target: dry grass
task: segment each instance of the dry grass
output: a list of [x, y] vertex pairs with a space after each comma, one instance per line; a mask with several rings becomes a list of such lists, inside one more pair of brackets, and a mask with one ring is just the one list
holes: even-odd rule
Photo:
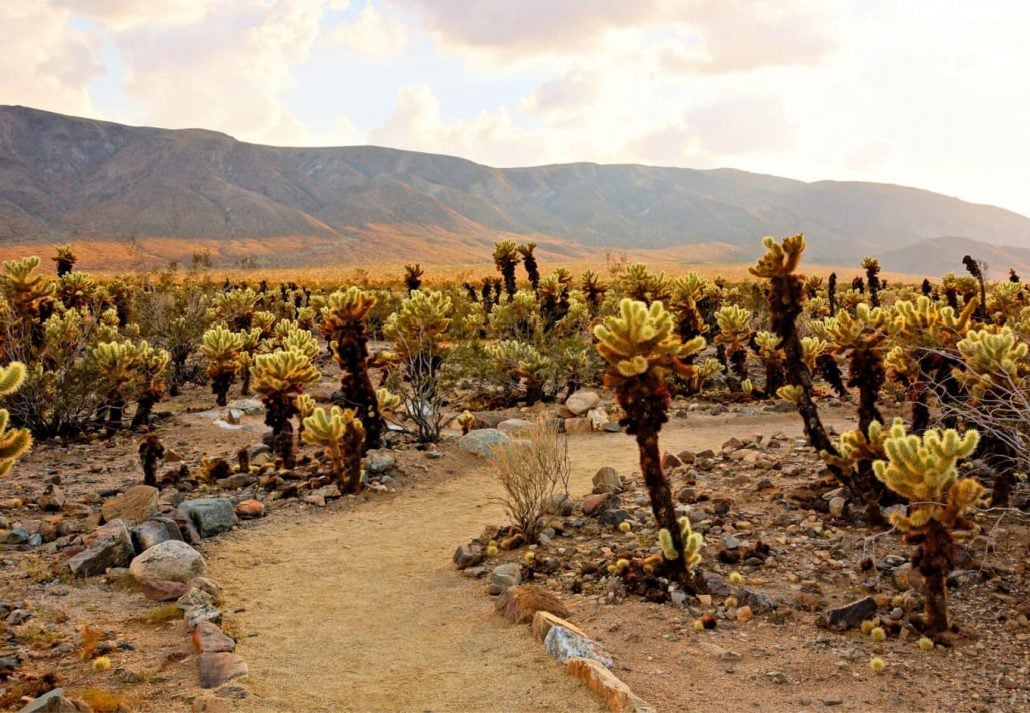
[[506, 494], [500, 499], [511, 522], [530, 542], [534, 542], [543, 527], [548, 510], [556, 494], [567, 494], [571, 467], [566, 436], [558, 432], [557, 424], [541, 419], [509, 443], [502, 446], [495, 451], [497, 476]]

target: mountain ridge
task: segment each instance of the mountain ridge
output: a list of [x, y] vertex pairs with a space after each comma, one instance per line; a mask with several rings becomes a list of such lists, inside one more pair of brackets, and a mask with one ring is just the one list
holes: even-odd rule
[[[585, 258], [603, 248], [686, 251], [690, 245], [724, 245], [731, 260], [746, 259], [757, 250], [760, 236], [807, 233], [811, 261], [840, 264], [951, 235], [1000, 247], [1030, 248], [1030, 219], [1008, 210], [899, 185], [827, 180], [807, 182], [727, 168], [703, 169], [584, 162], [498, 169], [458, 157], [372, 146], [338, 147], [275, 147], [238, 141], [225, 133], [203, 129], [169, 130], [66, 116], [24, 107], [0, 106], [0, 245], [83, 239], [181, 242], [216, 241], [230, 254], [246, 248], [277, 264], [302, 264], [336, 251], [342, 262], [377, 260], [463, 261], [488, 259], [495, 239], [537, 240], [544, 252]], [[273, 247], [288, 243], [287, 253]]]

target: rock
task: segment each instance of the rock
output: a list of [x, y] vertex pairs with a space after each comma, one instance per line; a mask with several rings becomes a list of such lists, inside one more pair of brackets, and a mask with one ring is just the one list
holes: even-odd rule
[[228, 490], [233, 490], [245, 488], [257, 479], [249, 473], [237, 473], [227, 477], [217, 479], [216, 483], [221, 489]]
[[236, 643], [232, 638], [224, 634], [218, 626], [209, 622], [203, 622], [194, 628], [191, 638], [195, 650], [197, 654], [210, 653], [217, 653], [234, 652]]
[[785, 673], [778, 671], [770, 671], [765, 674], [772, 682], [779, 684], [785, 684], [789, 682], [789, 678]]
[[590, 410], [587, 414], [587, 417], [590, 422], [593, 431], [604, 431], [607, 425], [609, 425], [610, 419], [606, 410], [602, 407], [598, 407]]
[[523, 435], [529, 431], [534, 427], [534, 423], [523, 419], [511, 418], [513, 419], [507, 419], [499, 423], [496, 428], [503, 433], [510, 436], [518, 436]]
[[585, 638], [589, 638], [587, 634], [566, 620], [547, 611], [541, 610], [535, 613], [531, 625], [531, 632], [535, 639], [541, 642], [544, 641], [552, 626], [561, 626], [568, 630]]
[[732, 591], [726, 579], [721, 575], [715, 572], [707, 571], [703, 571], [702, 576], [708, 591], [712, 596], [721, 598], [729, 596]]
[[571, 658], [575, 657], [595, 660], [610, 668], [612, 664], [611, 656], [601, 646], [591, 639], [574, 632], [560, 625], [553, 625], [549, 630], [544, 641], [544, 646], [546, 653], [560, 662], [565, 663]]
[[0, 544], [19, 545], [28, 543], [31, 537], [31, 533], [23, 527], [16, 527], [8, 531], [0, 533]]
[[188, 630], [192, 632], [192, 630], [203, 623], [208, 622], [218, 625], [222, 623], [222, 614], [220, 610], [211, 604], [189, 606], [184, 612]]
[[162, 542], [173, 540], [182, 541], [182, 535], [175, 521], [169, 518], [159, 517], [145, 521], [133, 528], [131, 533], [137, 552], [144, 552]]
[[485, 428], [471, 431], [460, 438], [459, 445], [462, 450], [471, 454], [486, 458], [492, 458], [495, 450], [511, 441], [509, 436], [494, 428]]
[[617, 527], [623, 522], [629, 520], [629, 513], [623, 509], [607, 509], [598, 516], [598, 521], [600, 525], [608, 527]]
[[213, 597], [218, 597], [220, 590], [220, 586], [215, 580], [205, 577], [195, 577], [194, 579], [190, 580], [189, 585], [206, 592]]
[[617, 433], [622, 431], [622, 426], [617, 422], [608, 422], [603, 428], [603, 432]]
[[489, 583], [489, 593], [493, 595], [499, 595], [509, 588], [520, 584], [521, 580], [521, 566], [517, 563], [507, 563], [495, 567], [491, 573]]
[[683, 465], [682, 461], [678, 457], [678, 456], [672, 453], [666, 452], [662, 459], [662, 466], [663, 470], [668, 471]]
[[598, 515], [604, 511], [610, 504], [618, 504], [618, 499], [607, 493], [602, 493], [589, 496], [585, 498], [582, 504], [582, 510], [585, 515], [593, 517]]
[[845, 513], [845, 509], [848, 501], [842, 496], [836, 496], [829, 500], [829, 510], [832, 517], [838, 519], [843, 517]]
[[177, 601], [180, 609], [184, 611], [193, 607], [205, 606], [214, 604], [214, 597], [205, 591], [195, 587], [190, 587]]
[[241, 519], [253, 519], [265, 516], [265, 506], [260, 501], [253, 499], [248, 499], [237, 503], [234, 509], [236, 515]]
[[138, 485], [130, 488], [122, 494], [107, 500], [102, 507], [102, 514], [104, 522], [111, 522], [117, 519], [124, 521], [128, 525], [135, 525], [143, 522], [154, 516], [159, 515], [159, 492], [157, 488], [147, 485]]
[[594, 494], [612, 493], [619, 493], [623, 488], [621, 475], [613, 468], [608, 465], [599, 469], [593, 477], [592, 481]]
[[738, 661], [743, 658], [740, 653], [727, 649], [707, 641], [703, 639], [699, 639], [697, 643], [698, 647], [705, 652], [721, 661]]
[[55, 688], [30, 702], [19, 710], [18, 713], [83, 713], [89, 710], [84, 704], [73, 702], [63, 696], [64, 691], [60, 688]]
[[59, 512], [64, 508], [66, 501], [66, 497], [61, 489], [56, 485], [52, 483], [47, 485], [46, 489], [37, 501], [37, 504], [42, 511], [47, 512]]
[[121, 668], [118, 668], [113, 671], [112, 676], [116, 680], [124, 684], [136, 684], [144, 681], [144, 675], [138, 671]]
[[240, 425], [244, 414], [242, 410], [234, 408], [229, 408], [226, 413], [224, 420], [231, 425]]
[[242, 657], [233, 653], [225, 652], [217, 652], [215, 653], [201, 653], [198, 658], [201, 687], [207, 689], [216, 688], [229, 681], [245, 679], [248, 675], [248, 668]]
[[186, 501], [179, 505], [179, 510], [195, 527], [200, 537], [205, 538], [213, 536], [229, 530], [237, 522], [232, 502], [227, 498], [205, 498]]
[[870, 618], [878, 609], [876, 601], [872, 596], [868, 596], [841, 607], [827, 610], [816, 621], [817, 625], [839, 631], [844, 631], [860, 625], [862, 621]]
[[564, 432], [569, 435], [576, 434], [588, 434], [592, 432], [592, 425], [589, 419], [585, 418], [566, 418], [563, 422]]
[[722, 536], [723, 540], [723, 544], [726, 549], [731, 550], [735, 550], [740, 548], [741, 544], [740, 540], [733, 535], [729, 533], [724, 533]]
[[576, 416], [581, 416], [597, 406], [600, 402], [600, 397], [596, 392], [587, 390], [580, 390], [569, 396], [564, 405], [570, 412]]
[[396, 459], [394, 455], [388, 452], [378, 450], [369, 452], [366, 458], [366, 468], [369, 473], [378, 475], [386, 473], [392, 470], [396, 467]]
[[776, 609], [780, 606], [780, 602], [775, 598], [771, 596], [742, 586], [735, 595], [739, 607], [748, 606], [754, 614], [758, 614]]
[[264, 406], [260, 400], [243, 398], [231, 401], [226, 405], [230, 409], [234, 409], [239, 410], [248, 415], [255, 416], [259, 416], [264, 414], [265, 410]]
[[144, 578], [137, 581], [146, 598], [151, 601], [156, 601], [160, 602], [177, 600], [187, 592], [191, 588], [187, 583], [150, 578]]
[[563, 618], [567, 618], [569, 614], [568, 610], [557, 597], [541, 587], [516, 585], [508, 588], [502, 593], [495, 604], [495, 608], [505, 618], [512, 623], [530, 623], [537, 611], [544, 610]]
[[68, 563], [70, 569], [76, 577], [87, 577], [101, 575], [109, 568], [124, 567], [131, 561], [135, 554], [128, 529], [122, 520], [115, 520], [96, 529], [87, 538], [87, 549], [73, 556]]
[[586, 684], [588, 688], [601, 698], [609, 710], [624, 713], [654, 713], [655, 709], [632, 693], [631, 689], [599, 661], [586, 658], [570, 658], [566, 664], [566, 672]]
[[129, 568], [132, 575], [138, 582], [144, 579], [154, 579], [185, 583], [197, 576], [203, 575], [206, 571], [206, 564], [202, 555], [192, 547], [184, 542], [175, 540], [168, 540], [149, 549], [132, 560]]
[[474, 544], [460, 545], [456, 550], [453, 557], [453, 561], [458, 569], [465, 569], [479, 564], [484, 558], [484, 554], [480, 545]]

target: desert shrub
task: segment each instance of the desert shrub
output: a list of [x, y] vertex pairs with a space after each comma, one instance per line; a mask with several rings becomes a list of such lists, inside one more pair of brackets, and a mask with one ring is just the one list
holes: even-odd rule
[[557, 495], [567, 495], [570, 472], [570, 463], [566, 436], [558, 432], [557, 422], [540, 420], [520, 434], [518, 438], [497, 448], [494, 453], [497, 476], [504, 491], [501, 501], [511, 522], [530, 542], [534, 542], [544, 528], [549, 508]]

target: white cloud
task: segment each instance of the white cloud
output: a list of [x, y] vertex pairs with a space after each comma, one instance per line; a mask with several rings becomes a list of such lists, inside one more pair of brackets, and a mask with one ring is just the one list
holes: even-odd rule
[[70, 14], [68, 10], [39, 2], [6, 2], [0, 4], [0, 86], [0, 103], [21, 104], [60, 112], [91, 116], [96, 113], [87, 91], [87, 84], [104, 71], [97, 42], [84, 32], [72, 29], [69, 25]]
[[384, 58], [394, 56], [402, 50], [408, 41], [408, 32], [403, 24], [385, 15], [370, 2], [359, 12], [354, 22], [341, 24], [332, 32], [332, 41], [347, 46], [358, 55], [374, 58]]
[[56, 5], [66, 7], [77, 13], [104, 23], [112, 29], [121, 29], [144, 23], [157, 23], [167, 25], [184, 24], [197, 21], [204, 17], [219, 0], [56, 0]]

